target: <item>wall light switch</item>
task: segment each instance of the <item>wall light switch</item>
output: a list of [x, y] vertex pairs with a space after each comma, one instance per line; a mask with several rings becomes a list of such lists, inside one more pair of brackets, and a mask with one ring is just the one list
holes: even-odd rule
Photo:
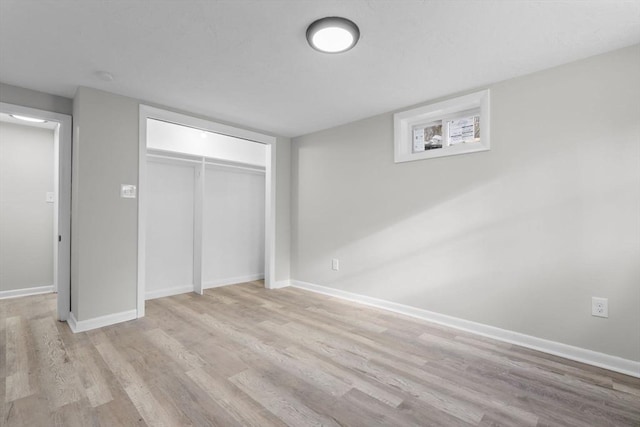
[[339, 270], [339, 260], [337, 259], [332, 259], [332, 270], [337, 271]]
[[136, 186], [134, 185], [122, 184], [121, 187], [121, 193], [120, 191], [121, 198], [136, 198]]
[[54, 203], [55, 201], [55, 196], [54, 192], [47, 192], [46, 195], [46, 200], [44, 200], [48, 203]]

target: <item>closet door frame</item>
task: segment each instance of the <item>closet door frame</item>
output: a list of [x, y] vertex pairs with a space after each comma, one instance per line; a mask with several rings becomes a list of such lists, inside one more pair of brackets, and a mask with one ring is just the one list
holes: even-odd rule
[[272, 289], [276, 287], [275, 274], [275, 217], [276, 207], [275, 203], [276, 163], [276, 138], [271, 136], [244, 129], [186, 115], [141, 104], [139, 110], [139, 165], [138, 188], [138, 233], [137, 318], [143, 317], [145, 313], [145, 297], [146, 233], [146, 173], [147, 151], [147, 119], [153, 119], [160, 120], [184, 126], [221, 134], [264, 144], [266, 149], [265, 180], [265, 288]]

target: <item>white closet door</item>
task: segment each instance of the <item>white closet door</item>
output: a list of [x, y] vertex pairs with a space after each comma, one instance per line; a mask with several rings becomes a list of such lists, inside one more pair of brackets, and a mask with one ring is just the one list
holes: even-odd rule
[[155, 298], [193, 290], [194, 222], [194, 166], [176, 163], [161, 162], [150, 160], [147, 165], [147, 219], [146, 242], [146, 299]]
[[203, 288], [244, 282], [264, 278], [264, 244], [265, 208], [265, 177], [263, 173], [207, 165], [205, 176], [205, 185], [203, 227]]

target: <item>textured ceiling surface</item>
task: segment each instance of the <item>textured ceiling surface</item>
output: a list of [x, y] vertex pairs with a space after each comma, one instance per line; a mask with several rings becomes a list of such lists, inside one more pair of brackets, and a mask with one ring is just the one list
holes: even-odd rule
[[[640, 42], [640, 0], [565, 1], [387, 0], [193, 0], [174, 1], [124, 0], [0, 0], [0, 82], [73, 98], [77, 86], [92, 87], [286, 136], [300, 135], [580, 59]], [[349, 52], [338, 55], [321, 54], [308, 46], [305, 37], [306, 26], [319, 17], [339, 15], [355, 21], [362, 31], [359, 44]], [[104, 69], [116, 78], [111, 83], [101, 80], [95, 74]]]

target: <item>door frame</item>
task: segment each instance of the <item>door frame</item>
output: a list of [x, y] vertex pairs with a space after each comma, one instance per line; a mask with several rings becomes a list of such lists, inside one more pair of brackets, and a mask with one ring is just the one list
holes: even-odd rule
[[55, 165], [54, 172], [57, 177], [54, 187], [56, 198], [54, 202], [54, 233], [52, 237], [54, 241], [54, 288], [57, 292], [57, 318], [61, 321], [68, 321], [71, 305], [71, 282], [70, 277], [71, 261], [71, 188], [72, 152], [72, 117], [69, 115], [7, 103], [0, 102], [0, 112], [7, 114], [23, 115], [58, 123], [58, 127], [54, 130], [54, 147]]
[[211, 132], [225, 135], [265, 144], [266, 148], [265, 181], [265, 288], [270, 289], [276, 288], [275, 271], [275, 254], [276, 182], [276, 138], [268, 135], [167, 110], [141, 104], [139, 108], [139, 157], [138, 194], [138, 233], [137, 318], [143, 317], [145, 313], [146, 247], [146, 174], [147, 136], [147, 119], [154, 119]]

